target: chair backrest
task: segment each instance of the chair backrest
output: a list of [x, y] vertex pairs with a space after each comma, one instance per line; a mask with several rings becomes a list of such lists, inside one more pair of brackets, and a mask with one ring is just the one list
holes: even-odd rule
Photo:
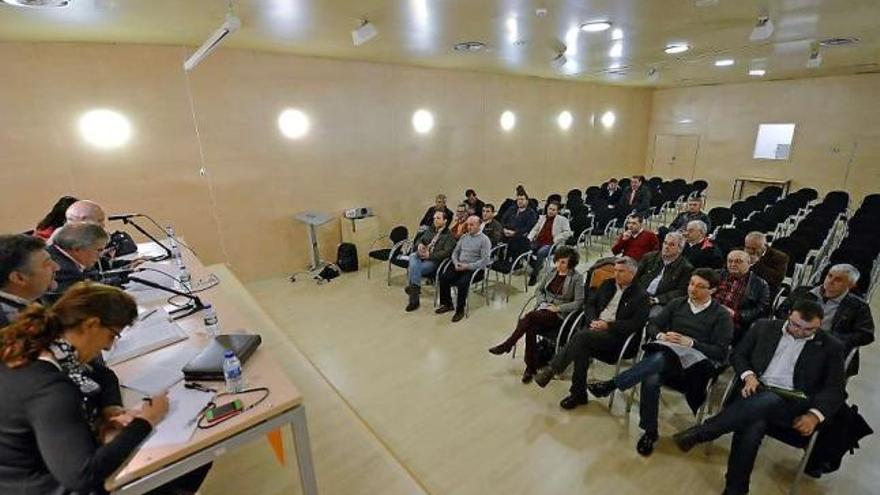
[[392, 243], [396, 243], [404, 240], [408, 238], [408, 228], [402, 225], [400, 225], [393, 228], [390, 233], [389, 237]]
[[603, 283], [607, 280], [614, 277], [615, 274], [614, 269], [614, 261], [609, 260], [597, 262], [593, 267], [590, 268], [589, 283], [589, 287], [591, 290], [595, 290]]
[[718, 227], [729, 224], [733, 218], [733, 214], [729, 208], [723, 207], [716, 207], [711, 209], [708, 213], [710, 219], [713, 227]]

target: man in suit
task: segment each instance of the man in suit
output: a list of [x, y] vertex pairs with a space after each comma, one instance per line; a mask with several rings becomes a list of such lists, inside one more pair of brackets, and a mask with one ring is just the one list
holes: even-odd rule
[[706, 223], [700, 220], [695, 220], [688, 222], [684, 232], [686, 240], [683, 255], [695, 268], [710, 268], [717, 269], [722, 267], [723, 263], [722, 255], [720, 251], [713, 241], [707, 237], [708, 228]]
[[640, 175], [636, 175], [631, 178], [631, 182], [629, 187], [622, 192], [617, 209], [618, 218], [622, 221], [629, 215], [633, 213], [639, 214], [643, 218], [647, 216], [650, 209], [651, 198], [651, 194], [645, 182], [644, 176]]
[[46, 250], [45, 242], [40, 238], [22, 234], [0, 235], [0, 329], [14, 321], [23, 309], [43, 296], [47, 291], [56, 286], [54, 276], [59, 267], [51, 258]]
[[[858, 282], [861, 273], [850, 264], [839, 264], [831, 267], [822, 284], [815, 287], [804, 286], [796, 288], [777, 310], [777, 316], [782, 318], [800, 300], [807, 299], [819, 303], [823, 310], [821, 330], [828, 332], [843, 343], [845, 355], [858, 347], [867, 345], [874, 341], [874, 323], [870, 307], [864, 300], [849, 292]], [[857, 353], [846, 373], [850, 376], [857, 374], [859, 366], [859, 357]]]
[[824, 313], [820, 305], [813, 301], [802, 299], [793, 304], [787, 320], [758, 320], [735, 350], [731, 360], [739, 385], [733, 396], [733, 401], [718, 414], [703, 423], [675, 435], [674, 439], [680, 450], [687, 451], [699, 443], [711, 441], [733, 431], [733, 438], [726, 477], [725, 495], [739, 495], [748, 493], [750, 476], [763, 437], [770, 424], [792, 428], [805, 437], [809, 437], [823, 421], [834, 416], [845, 400], [844, 354], [841, 344], [825, 332], [819, 332]]
[[525, 191], [522, 190], [517, 193], [515, 208], [510, 208], [503, 216], [501, 222], [503, 226], [503, 235], [506, 243], [516, 237], [526, 237], [538, 220], [538, 215], [536, 211], [529, 206], [529, 198]]
[[744, 243], [744, 249], [749, 255], [753, 266], [752, 270], [764, 279], [769, 284], [771, 300], [777, 294], [784, 279], [786, 274], [789, 261], [788, 255], [767, 245], [765, 234], [755, 231], [747, 234]]
[[685, 239], [680, 232], [670, 232], [662, 244], [661, 250], [649, 253], [640, 261], [635, 280], [637, 284], [648, 293], [650, 304], [654, 306], [661, 306], [673, 299], [687, 294], [687, 289], [693, 266], [681, 255]]
[[[614, 269], [614, 278], [606, 280], [588, 299], [585, 304], [583, 316], [584, 326], [573, 335], [564, 347], [546, 367], [540, 369], [535, 376], [535, 383], [544, 388], [555, 375], [563, 372], [568, 365], [574, 362], [574, 368], [569, 395], [560, 402], [562, 409], [572, 409], [588, 402], [587, 387], [588, 367], [593, 356], [612, 364], [616, 361], [628, 337], [639, 332], [648, 320], [649, 307], [646, 292], [633, 283], [638, 267], [637, 261], [629, 257], [616, 259]], [[640, 342], [636, 342], [629, 347], [633, 353], [638, 349]]]
[[625, 228], [611, 249], [612, 253], [619, 255], [630, 257], [637, 261], [641, 260], [644, 255], [658, 249], [660, 244], [657, 236], [654, 232], [644, 229], [643, 219], [637, 215], [631, 215], [626, 219]]
[[736, 345], [757, 319], [769, 316], [769, 289], [767, 283], [759, 276], [751, 271], [750, 258], [746, 252], [741, 250], [732, 250], [727, 256], [727, 268], [719, 271], [721, 282], [713, 297], [730, 313], [734, 323], [734, 331], [733, 344]]
[[604, 203], [613, 207], [619, 204], [622, 193], [618, 182], [616, 178], [612, 178], [606, 183], [602, 189], [601, 198], [604, 202]]
[[91, 278], [91, 274], [89, 271], [93, 269], [103, 253], [109, 237], [103, 227], [95, 223], [67, 223], [53, 234], [52, 243], [47, 249], [52, 259], [59, 267], [55, 276], [57, 283], [57, 287], [48, 297], [54, 301], [71, 286], [78, 282]]

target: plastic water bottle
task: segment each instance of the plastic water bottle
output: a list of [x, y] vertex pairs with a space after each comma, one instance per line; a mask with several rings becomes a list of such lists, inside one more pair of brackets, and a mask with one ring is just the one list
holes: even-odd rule
[[178, 280], [181, 290], [185, 292], [190, 292], [192, 279], [191, 275], [185, 265], [179, 265], [179, 271]]
[[227, 350], [224, 355], [223, 369], [227, 392], [232, 393], [236, 393], [241, 392], [244, 388], [244, 376], [240, 361], [231, 350]]
[[216, 337], [219, 333], [220, 328], [218, 318], [216, 312], [211, 304], [207, 304], [204, 310], [204, 323], [207, 334], [211, 337]]
[[182, 264], [182, 258], [180, 248], [176, 240], [175, 233], [173, 227], [169, 225], [165, 228], [169, 241], [171, 254], [173, 261], [180, 265]]

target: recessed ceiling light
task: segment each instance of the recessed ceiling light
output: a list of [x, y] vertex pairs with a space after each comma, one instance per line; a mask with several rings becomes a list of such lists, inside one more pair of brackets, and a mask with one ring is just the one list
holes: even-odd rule
[[106, 149], [117, 148], [123, 145], [130, 139], [132, 132], [131, 125], [126, 117], [120, 113], [109, 109], [95, 109], [84, 114], [79, 121], [79, 127], [82, 137], [90, 144], [96, 147]]
[[719, 59], [715, 61], [714, 65], [717, 67], [726, 67], [731, 66], [735, 64], [735, 61], [732, 59]]
[[284, 136], [290, 139], [298, 139], [304, 137], [308, 132], [310, 127], [310, 123], [307, 115], [300, 110], [288, 108], [280, 113], [278, 118], [278, 122], [279, 129]]
[[665, 47], [664, 52], [668, 54], [676, 54], [685, 52], [691, 49], [687, 43], [676, 43], [674, 44], [670, 44]]
[[616, 41], [617, 40], [621, 40], [625, 37], [624, 36], [623, 30], [619, 28], [615, 28], [612, 32], [611, 39]]
[[587, 23], [581, 24], [580, 29], [585, 32], [599, 32], [604, 31], [610, 28], [612, 24], [607, 21], [593, 21]]
[[456, 43], [453, 47], [453, 49], [458, 52], [474, 53], [482, 50], [485, 48], [485, 44], [481, 42], [477, 41], [467, 41]]
[[0, 2], [14, 6], [36, 8], [61, 8], [69, 6], [72, 0], [0, 0]]
[[834, 38], [829, 38], [819, 41], [819, 45], [826, 47], [839, 46], [843, 46], [853, 44], [860, 42], [860, 38], [856, 37], [836, 37]]
[[750, 69], [749, 71], [749, 75], [751, 76], [755, 76], [760, 77], [765, 75], [767, 70], [763, 69]]

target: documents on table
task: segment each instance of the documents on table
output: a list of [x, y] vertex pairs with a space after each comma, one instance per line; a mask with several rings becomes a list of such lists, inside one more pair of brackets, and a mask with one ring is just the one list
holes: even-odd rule
[[122, 386], [148, 396], [155, 395], [170, 388], [184, 378], [182, 370], [185, 365], [201, 351], [188, 346], [179, 346], [178, 350], [167, 358], [154, 363], [150, 363], [146, 371], [123, 381]]
[[160, 421], [141, 448], [152, 448], [188, 442], [197, 427], [198, 415], [213, 398], [215, 393], [185, 388], [183, 382], [180, 382], [169, 391], [169, 410], [164, 419]]
[[[137, 277], [171, 289], [175, 289], [177, 282], [177, 273], [173, 272], [172, 265], [167, 263], [153, 262], [146, 262], [139, 266], [140, 270], [133, 275]], [[125, 285], [125, 290], [133, 296], [138, 303], [144, 303], [161, 299], [166, 299], [172, 295], [167, 292], [151, 287], [146, 286], [134, 281], [132, 281]]]
[[111, 365], [119, 363], [136, 357], [168, 345], [187, 339], [187, 335], [181, 327], [170, 320], [169, 314], [163, 309], [159, 309], [150, 314], [146, 314], [144, 319], [136, 321], [134, 325], [124, 330], [121, 335], [116, 341], [110, 351], [104, 351], [103, 355], [106, 362]]

